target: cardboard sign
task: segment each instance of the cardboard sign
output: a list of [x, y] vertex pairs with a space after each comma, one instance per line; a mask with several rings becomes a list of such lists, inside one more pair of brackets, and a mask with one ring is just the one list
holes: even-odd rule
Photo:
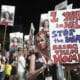
[[5, 25], [6, 22], [9, 26], [13, 26], [14, 24], [14, 20], [15, 10], [15, 6], [6, 5], [2, 5], [1, 8], [1, 14], [0, 25]]
[[10, 48], [18, 49], [19, 48], [23, 48], [23, 33], [17, 32], [13, 33], [10, 33]]
[[50, 28], [49, 26], [50, 36], [50, 45], [51, 57], [54, 63], [60, 62], [61, 63], [79, 63], [80, 61], [80, 9], [73, 9], [69, 10], [65, 10], [51, 11], [49, 13], [49, 24]]

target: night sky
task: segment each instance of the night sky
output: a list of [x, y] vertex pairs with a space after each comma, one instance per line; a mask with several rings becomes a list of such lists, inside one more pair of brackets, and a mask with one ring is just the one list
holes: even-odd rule
[[[31, 22], [33, 22], [36, 29], [36, 32], [34, 33], [38, 32], [39, 24], [40, 20], [40, 16], [42, 13], [46, 13], [51, 10], [54, 10], [55, 5], [65, 0], [0, 0], [0, 6], [5, 4], [6, 5], [12, 5], [16, 7], [15, 14], [15, 19], [14, 26], [12, 27], [9, 26], [8, 28], [8, 32], [12, 32], [19, 31], [25, 33], [23, 34], [28, 34], [29, 32]], [[73, 8], [80, 8], [80, 0], [68, 0], [68, 4], [73, 3]], [[2, 27], [1, 25], [0, 29]]]

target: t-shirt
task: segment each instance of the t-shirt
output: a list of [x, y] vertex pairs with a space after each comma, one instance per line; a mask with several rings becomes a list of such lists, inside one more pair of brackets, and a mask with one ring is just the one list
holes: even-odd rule
[[18, 67], [18, 72], [24, 72], [25, 71], [25, 67], [26, 63], [24, 56], [20, 56], [18, 59], [18, 65], [17, 69]]
[[11, 75], [12, 65], [7, 63], [5, 69], [5, 74], [10, 76]]

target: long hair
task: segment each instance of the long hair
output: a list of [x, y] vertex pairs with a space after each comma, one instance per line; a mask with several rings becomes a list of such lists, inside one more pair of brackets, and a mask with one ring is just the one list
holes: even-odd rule
[[8, 12], [10, 11], [5, 11], [4, 13], [3, 11], [2, 17], [6, 19], [6, 14], [10, 15], [9, 16], [9, 19], [12, 20], [12, 17], [10, 13]]
[[48, 47], [48, 45], [46, 36], [44, 35], [37, 34], [34, 39], [35, 46], [38, 47], [38, 44], [39, 40], [37, 40], [41, 38], [44, 42], [45, 40], [46, 46], [47, 49]]

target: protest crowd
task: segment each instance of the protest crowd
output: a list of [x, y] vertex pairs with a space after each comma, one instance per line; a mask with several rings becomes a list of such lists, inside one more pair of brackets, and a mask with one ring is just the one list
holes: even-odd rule
[[[0, 51], [0, 80], [80, 80], [80, 55], [78, 52], [78, 47], [80, 48], [78, 45], [80, 43], [80, 36], [77, 32], [76, 34], [77, 28], [79, 31], [80, 24], [78, 21], [80, 17], [80, 10], [72, 10], [71, 14], [69, 10], [65, 11], [64, 10], [61, 12], [54, 11], [48, 13], [50, 14], [45, 14], [41, 15], [41, 19], [38, 33], [34, 34], [35, 33], [35, 29], [33, 23], [31, 23], [31, 27], [30, 30], [29, 35], [23, 35], [23, 33], [19, 32], [14, 32], [9, 34], [10, 41], [9, 50], [6, 49], [4, 45], [3, 46]], [[72, 64], [73, 62], [78, 65], [76, 68], [76, 64], [73, 68]], [[8, 24], [12, 25], [10, 21], [9, 21], [7, 25], [8, 27]], [[57, 23], [61, 21], [63, 23], [59, 24], [61, 23]], [[60, 16], [56, 16], [57, 13]], [[73, 15], [74, 16], [69, 16], [69, 15]], [[46, 16], [44, 19], [43, 16]], [[78, 14], [79, 18], [77, 16]], [[8, 21], [7, 19], [6, 21]], [[54, 30], [53, 28], [54, 26]], [[70, 66], [69, 64], [70, 62]], [[74, 19], [76, 20], [73, 20]], [[78, 44], [77, 43], [78, 41]]]
[[[21, 46], [17, 44], [19, 43], [14, 44], [14, 42], [15, 41], [18, 42], [17, 39], [14, 38], [15, 40], [13, 41], [13, 37], [12, 40], [11, 47], [9, 51], [4, 50], [3, 52], [1, 49], [0, 54], [0, 80], [67, 80], [65, 75], [66, 71], [64, 66], [62, 66], [58, 63], [59, 64], [54, 64], [50, 57], [49, 39], [49, 37], [48, 26], [45, 30], [44, 26], [34, 37], [34, 40], [32, 40], [33, 38], [33, 36], [29, 36], [29, 39], [24, 42], [24, 47], [19, 47]], [[72, 80], [76, 80], [74, 79], [80, 74], [80, 68], [78, 67], [77, 69], [71, 70], [71, 74], [75, 74], [73, 75], [72, 76]], [[80, 80], [80, 78], [78, 79], [77, 80]], [[33, 30], [32, 33], [33, 35]]]

